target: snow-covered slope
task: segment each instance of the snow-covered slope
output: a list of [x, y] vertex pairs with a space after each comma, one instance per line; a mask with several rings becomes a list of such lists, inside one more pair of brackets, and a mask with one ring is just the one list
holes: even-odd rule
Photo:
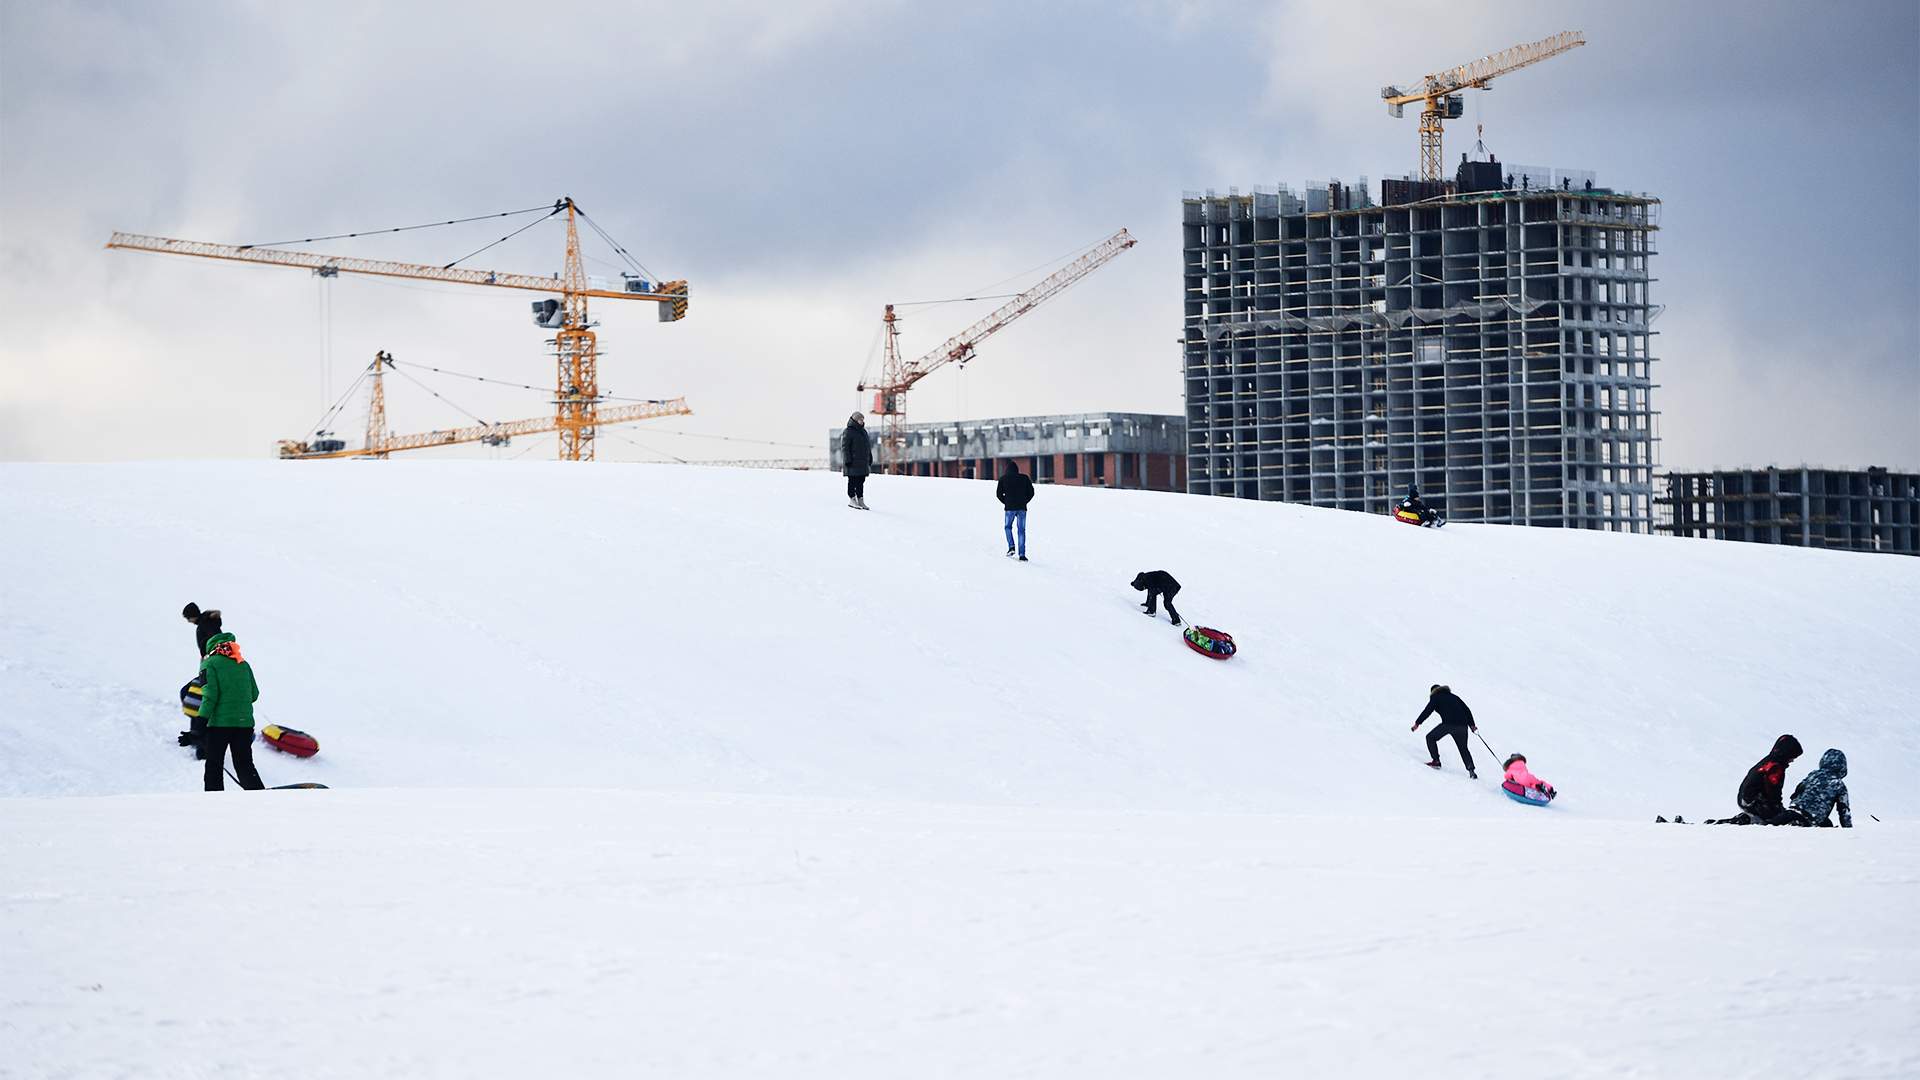
[[[579, 786], [1320, 814], [1507, 814], [1517, 807], [1416, 767], [1425, 750], [1407, 730], [1432, 681], [1448, 682], [1472, 705], [1493, 748], [1521, 752], [1565, 793], [1555, 813], [1643, 819], [1657, 812], [1721, 813], [1742, 772], [1783, 731], [1849, 752], [1857, 803], [1884, 816], [1920, 814], [1920, 634], [1920, 560], [1654, 538], [1461, 525], [1418, 531], [1375, 516], [1172, 495], [1043, 487], [1032, 509], [1032, 564], [1004, 560], [991, 487], [972, 481], [874, 479], [869, 514], [846, 509], [836, 476], [639, 465], [392, 463], [0, 467], [0, 686], [1, 794], [155, 792], [191, 788], [194, 767], [169, 739], [180, 724], [173, 694], [194, 670], [191, 629], [176, 614], [187, 599], [222, 609], [260, 676], [262, 717], [314, 732], [324, 749], [312, 762], [267, 758], [270, 782], [316, 778], [337, 786]], [[1183, 614], [1236, 635], [1240, 656], [1221, 664], [1191, 654], [1168, 625], [1141, 616], [1129, 578], [1154, 567], [1177, 574]]]
[[[871, 514], [845, 509], [836, 477], [658, 467], [415, 463], [0, 467], [0, 701], [0, 991], [0, 1077], [1008, 1076], [1883, 1077], [1920, 1075], [1919, 827], [1918, 560], [1457, 524], [1435, 533], [1360, 515], [1166, 495], [1043, 488], [1032, 510], [1032, 564], [1004, 560], [987, 484], [875, 478]], [[309, 762], [258, 751], [269, 782], [324, 780], [330, 792], [200, 794], [173, 693], [194, 669], [183, 602], [223, 608], [262, 682], [261, 716], [313, 731], [324, 750]], [[1741, 772], [1783, 731], [1849, 752], [1857, 830], [1656, 826], [1654, 813], [1725, 814]], [[1448, 681], [1472, 704], [1493, 747], [1521, 750], [1565, 795], [1548, 811], [1518, 807], [1456, 770], [1432, 776], [1409, 726], [1431, 681]], [[1236, 634], [1240, 656], [1213, 663], [1137, 612], [1127, 580], [1150, 567], [1179, 575], [1183, 613]]]

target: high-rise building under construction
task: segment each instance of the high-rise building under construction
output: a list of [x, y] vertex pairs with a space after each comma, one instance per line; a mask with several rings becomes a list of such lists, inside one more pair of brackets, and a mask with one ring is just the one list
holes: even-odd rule
[[1190, 492], [1385, 513], [1410, 484], [1453, 520], [1650, 532], [1658, 414], [1651, 408], [1649, 268], [1659, 200], [1596, 186], [1591, 175], [1464, 161], [1454, 182], [1385, 181], [1376, 205], [1363, 178], [1356, 188], [1336, 182], [1298, 196], [1286, 189], [1184, 197], [1184, 359]]

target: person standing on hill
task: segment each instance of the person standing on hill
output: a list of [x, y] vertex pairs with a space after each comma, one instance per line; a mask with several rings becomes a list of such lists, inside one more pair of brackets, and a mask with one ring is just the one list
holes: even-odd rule
[[864, 485], [872, 463], [871, 439], [866, 429], [864, 415], [860, 412], [854, 412], [849, 416], [847, 425], [842, 434], [843, 469], [847, 482], [848, 506], [858, 509], [869, 509], [864, 501]]
[[204, 681], [200, 713], [206, 724], [206, 744], [204, 786], [207, 791], [223, 791], [223, 759], [231, 752], [235, 775], [243, 789], [259, 790], [265, 787], [253, 762], [251, 748], [254, 737], [253, 705], [260, 693], [250, 664], [245, 660], [234, 635], [223, 631], [212, 636], [200, 670]]
[[[189, 718], [189, 730], [180, 734], [178, 745], [193, 748], [197, 760], [206, 758], [205, 721], [200, 709], [200, 692], [205, 680], [199, 673], [180, 690], [180, 698], [183, 710]], [[195, 626], [197, 659], [204, 659], [210, 638], [222, 630], [222, 616], [219, 610], [202, 611], [196, 603], [189, 602], [183, 609], [182, 616]]]
[[1151, 617], [1156, 616], [1156, 601], [1164, 601], [1170, 621], [1175, 626], [1182, 626], [1182, 619], [1173, 605], [1173, 597], [1179, 593], [1181, 587], [1171, 574], [1163, 570], [1137, 573], [1131, 584], [1132, 589], [1146, 591], [1147, 597], [1142, 610]]
[[1783, 806], [1784, 777], [1788, 766], [1803, 754], [1803, 747], [1792, 734], [1782, 734], [1776, 741], [1771, 751], [1748, 771], [1737, 790], [1736, 801], [1741, 813], [1731, 818], [1707, 821], [1706, 824], [1722, 824], [1805, 825], [1811, 823], [1807, 816]]
[[997, 482], [996, 495], [1004, 510], [1003, 529], [1007, 544], [1006, 556], [1016, 555], [1015, 532], [1017, 524], [1018, 546], [1018, 561], [1028, 561], [1025, 551], [1027, 508], [1036, 491], [1031, 479], [1019, 470], [1017, 460], [1008, 463], [1008, 470]]
[[1478, 731], [1470, 708], [1444, 684], [1432, 684], [1429, 701], [1412, 726], [1415, 733], [1429, 717], [1437, 714], [1439, 722], [1426, 738], [1430, 759], [1426, 764], [1431, 768], [1441, 769], [1438, 744], [1443, 737], [1452, 736], [1469, 777], [1478, 779], [1466, 736], [1471, 731]]

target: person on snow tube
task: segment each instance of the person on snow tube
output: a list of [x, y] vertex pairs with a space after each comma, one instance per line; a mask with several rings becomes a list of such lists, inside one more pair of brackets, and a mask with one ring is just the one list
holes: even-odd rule
[[1525, 796], [1531, 790], [1552, 799], [1556, 793], [1553, 787], [1530, 772], [1524, 755], [1516, 753], [1509, 756], [1504, 763], [1503, 788], [1516, 794]]
[[1406, 496], [1395, 508], [1395, 515], [1410, 523], [1426, 525], [1438, 517], [1437, 512], [1431, 509], [1420, 496], [1415, 485], [1410, 485]]

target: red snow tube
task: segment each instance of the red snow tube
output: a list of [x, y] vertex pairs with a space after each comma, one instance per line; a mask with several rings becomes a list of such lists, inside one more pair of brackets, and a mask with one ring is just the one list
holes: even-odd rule
[[1208, 627], [1190, 626], [1182, 635], [1189, 648], [1207, 657], [1218, 660], [1224, 660], [1233, 656], [1237, 650], [1231, 635]]
[[272, 748], [303, 758], [314, 756], [319, 748], [317, 741], [307, 733], [298, 730], [270, 724], [261, 729], [261, 736]]
[[1396, 519], [1404, 523], [1415, 525], [1421, 525], [1425, 524], [1424, 518], [1419, 512], [1402, 507], [1396, 507], [1393, 512]]

